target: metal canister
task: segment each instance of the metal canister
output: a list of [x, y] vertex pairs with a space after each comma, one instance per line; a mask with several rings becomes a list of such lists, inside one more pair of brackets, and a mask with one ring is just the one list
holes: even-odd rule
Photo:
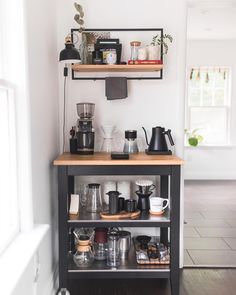
[[128, 254], [131, 246], [131, 233], [128, 231], [119, 231], [119, 241], [120, 239], [119, 247], [120, 257], [123, 261], [124, 260], [128, 258]]

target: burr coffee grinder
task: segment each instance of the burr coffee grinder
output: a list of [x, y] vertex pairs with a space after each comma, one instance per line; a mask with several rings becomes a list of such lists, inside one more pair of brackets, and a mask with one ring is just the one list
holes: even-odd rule
[[77, 111], [79, 118], [77, 122], [77, 130], [76, 135], [74, 130], [71, 130], [70, 133], [72, 137], [70, 141], [70, 152], [73, 153], [82, 154], [86, 155], [95, 153], [94, 152], [94, 144], [95, 134], [93, 126], [93, 121], [95, 105], [94, 103], [77, 103]]

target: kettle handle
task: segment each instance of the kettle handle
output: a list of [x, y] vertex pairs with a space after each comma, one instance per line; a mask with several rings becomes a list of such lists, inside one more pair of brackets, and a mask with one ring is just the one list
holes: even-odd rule
[[171, 134], [171, 130], [169, 128], [166, 132], [165, 130], [165, 133], [168, 137], [171, 145], [174, 146], [174, 142]]
[[147, 135], [146, 129], [143, 127], [141, 128], [144, 130], [146, 142], [149, 147], [149, 145]]

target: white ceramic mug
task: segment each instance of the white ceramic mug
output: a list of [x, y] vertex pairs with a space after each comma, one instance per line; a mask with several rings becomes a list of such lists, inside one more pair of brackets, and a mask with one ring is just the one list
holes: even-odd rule
[[158, 60], [159, 56], [159, 46], [149, 45], [148, 47], [147, 45], [148, 55], [148, 60]]
[[[169, 199], [166, 199], [158, 197], [154, 197], [150, 198], [150, 211], [156, 213], [160, 213], [166, 209], [169, 205]], [[163, 204], [165, 201], [166, 203], [166, 204], [164, 207]]]

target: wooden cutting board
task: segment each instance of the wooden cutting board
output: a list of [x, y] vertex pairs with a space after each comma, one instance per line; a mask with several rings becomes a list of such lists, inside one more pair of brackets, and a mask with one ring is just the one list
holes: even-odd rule
[[101, 212], [100, 215], [102, 219], [112, 220], [127, 219], [134, 219], [138, 218], [140, 214], [140, 210], [138, 210], [136, 211], [131, 213], [131, 212], [122, 211], [122, 212], [115, 214], [112, 215], [107, 212]]

